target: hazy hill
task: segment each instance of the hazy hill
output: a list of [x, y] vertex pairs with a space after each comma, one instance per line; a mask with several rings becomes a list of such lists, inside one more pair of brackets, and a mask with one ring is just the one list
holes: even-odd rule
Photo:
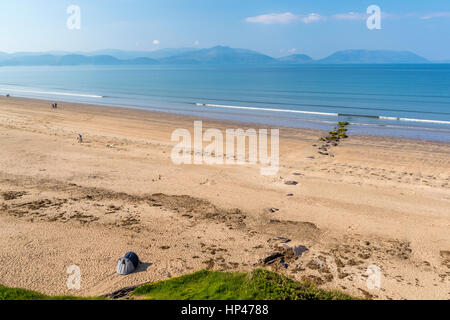
[[319, 63], [332, 64], [385, 64], [408, 63], [428, 63], [428, 60], [414, 53], [407, 51], [399, 51], [377, 50], [347, 50], [343, 51], [339, 51], [324, 59], [318, 61]]
[[9, 58], [9, 54], [8, 54], [4, 52], [0, 52], [0, 62], [6, 60], [4, 59], [8, 59]]
[[157, 60], [145, 57], [138, 57], [140, 58], [136, 58], [128, 60], [122, 60], [123, 64], [132, 65], [146, 65], [157, 64], [159, 63]]
[[414, 53], [407, 51], [369, 50], [351, 50], [339, 51], [321, 60], [315, 60], [305, 54], [295, 54], [277, 59], [251, 50], [233, 48], [221, 46], [196, 50], [187, 48], [183, 49], [165, 49], [149, 52], [110, 50], [102, 50], [89, 53], [69, 53], [57, 51], [47, 53], [31, 52], [21, 52], [10, 54], [0, 52], [0, 66], [42, 66], [51, 65], [55, 66], [92, 65], [140, 65], [163, 64], [195, 64], [228, 65], [300, 64], [312, 63], [329, 64], [390, 64], [413, 63], [431, 63], [428, 60]]
[[125, 60], [129, 60], [138, 58], [161, 59], [173, 56], [179, 55], [198, 50], [191, 48], [168, 48], [152, 51], [129, 51], [112, 49], [108, 49], [89, 52], [80, 52], [79, 54], [90, 56], [103, 55], [107, 55], [112, 56], [118, 59]]
[[310, 63], [314, 62], [314, 58], [313, 60], [310, 56], [303, 54], [294, 54], [292, 55], [291, 55], [284, 57], [278, 59], [279, 62], [290, 64], [299, 64]]
[[122, 61], [114, 57], [105, 55], [88, 57], [83, 55], [67, 55], [57, 59], [56, 65], [118, 65], [122, 64]]
[[138, 58], [127, 60], [121, 60], [109, 55], [88, 56], [76, 54], [72, 54], [61, 56], [46, 54], [44, 55], [30, 55], [20, 56], [8, 59], [3, 58], [3, 61], [0, 62], [0, 65], [9, 66], [65, 66], [88, 65], [134, 65], [139, 64], [143, 65], [148, 64], [154, 64], [159, 63], [155, 60], [147, 58]]
[[43, 54], [41, 55], [29, 55], [14, 57], [13, 58], [7, 57], [3, 59], [4, 60], [0, 62], [0, 65], [11, 66], [31, 66], [50, 65], [54, 65], [58, 62], [58, 57], [53, 55], [47, 54]]
[[254, 51], [243, 49], [237, 49], [221, 46], [216, 46], [216, 47], [189, 52], [171, 57], [161, 59], [160, 62], [166, 64], [258, 64], [271, 63], [276, 61], [276, 59]]

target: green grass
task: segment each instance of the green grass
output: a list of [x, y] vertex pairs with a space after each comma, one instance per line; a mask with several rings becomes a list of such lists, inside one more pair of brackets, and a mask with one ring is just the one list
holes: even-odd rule
[[347, 300], [353, 298], [345, 294], [335, 291], [327, 291], [320, 289], [309, 283], [302, 283], [293, 281], [282, 275], [261, 269], [257, 269], [251, 273], [231, 273], [212, 271], [200, 271], [193, 274], [141, 286], [134, 291], [132, 296], [136, 298], [140, 298], [152, 300]]
[[46, 296], [39, 293], [23, 289], [14, 288], [10, 288], [2, 286], [0, 286], [0, 300], [43, 300], [47, 297]]
[[36, 292], [28, 290], [17, 288], [10, 288], [0, 285], [0, 301], [3, 300], [91, 300], [104, 299], [102, 298], [88, 298], [68, 296], [49, 296]]
[[[312, 284], [294, 281], [282, 275], [262, 269], [258, 269], [250, 273], [233, 273], [203, 270], [198, 272], [180, 277], [141, 286], [132, 293], [132, 298], [154, 300], [349, 300], [355, 298], [336, 291], [328, 291], [320, 289]], [[106, 300], [102, 297], [89, 298], [66, 296], [49, 296], [33, 291], [16, 288], [10, 288], [0, 285], [0, 300]]]

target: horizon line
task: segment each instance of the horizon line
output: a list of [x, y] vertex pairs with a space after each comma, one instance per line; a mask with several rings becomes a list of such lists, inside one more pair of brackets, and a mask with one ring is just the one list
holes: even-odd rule
[[[192, 49], [192, 51], [197, 51], [211, 49], [219, 47], [228, 48], [238, 50], [248, 50], [277, 60], [286, 57], [298, 55], [305, 55], [311, 58], [315, 61], [320, 61], [338, 52], [353, 51], [367, 51], [372, 52], [379, 51], [402, 52], [410, 52], [431, 62], [450, 62], [450, 58], [438, 59], [430, 59], [420, 55], [410, 50], [381, 49], [364, 49], [360, 48], [356, 49], [345, 49], [333, 51], [329, 54], [321, 58], [316, 58], [308, 54], [300, 52], [292, 52], [285, 55], [275, 56], [252, 49], [233, 47], [225, 45], [217, 45], [210, 47], [203, 47], [199, 48], [187, 47], [169, 47], [152, 50], [153, 49], [145, 50], [119, 49], [109, 48], [78, 51], [51, 49], [39, 51], [17, 51], [9, 52], [0, 50], [0, 53], [11, 55], [18, 54], [50, 54], [58, 56], [58, 53], [63, 53], [64, 55], [83, 54], [91, 54], [100, 51], [120, 51], [125, 53], [129, 52], [144, 53], [153, 53], [165, 50], [171, 50]], [[156, 57], [154, 60], [158, 60]]]

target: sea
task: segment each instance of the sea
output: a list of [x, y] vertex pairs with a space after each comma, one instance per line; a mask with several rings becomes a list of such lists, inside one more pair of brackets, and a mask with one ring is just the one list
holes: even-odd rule
[[350, 123], [350, 134], [364, 134], [412, 138], [450, 142], [450, 64], [355, 65], [315, 65], [287, 65], [217, 66], [195, 65], [106, 66], [0, 67], [0, 94], [21, 97], [151, 110], [259, 124], [269, 128], [288, 127], [332, 130], [340, 120]]

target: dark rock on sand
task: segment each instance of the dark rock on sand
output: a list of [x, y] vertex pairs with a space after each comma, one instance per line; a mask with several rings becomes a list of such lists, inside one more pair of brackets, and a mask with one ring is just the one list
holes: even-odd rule
[[277, 259], [283, 257], [283, 254], [279, 252], [275, 253], [274, 253], [262, 260], [262, 261], [265, 265], [269, 265], [274, 263]]
[[295, 258], [296, 257], [299, 257], [303, 255], [307, 250], [308, 252], [308, 248], [302, 245], [298, 245], [300, 246], [297, 246], [293, 248], [292, 249], [294, 253]]
[[105, 295], [104, 297], [108, 299], [117, 299], [128, 298], [134, 290], [138, 288], [140, 286], [132, 286], [134, 287], [129, 287], [118, 290], [110, 294]]
[[291, 242], [291, 239], [290, 239], [283, 237], [277, 237], [272, 240], [277, 241], [278, 241], [282, 243], [286, 243]]
[[280, 261], [280, 265], [286, 269], [287, 269], [289, 265], [283, 260], [285, 259], [281, 259]]

